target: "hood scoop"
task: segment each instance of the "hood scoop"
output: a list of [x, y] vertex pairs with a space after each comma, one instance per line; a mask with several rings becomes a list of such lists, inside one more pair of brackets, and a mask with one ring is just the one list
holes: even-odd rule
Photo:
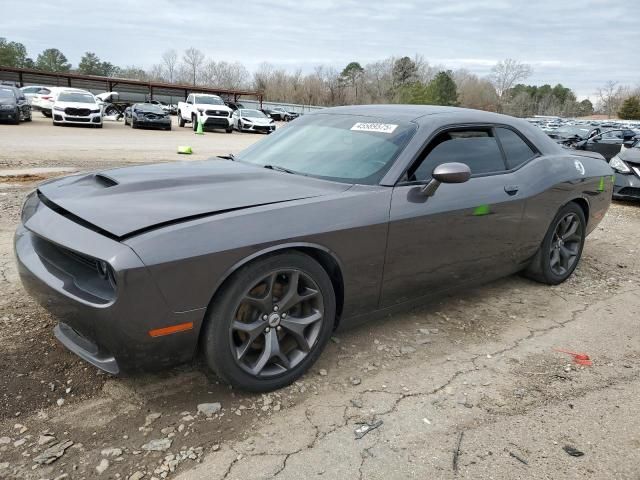
[[99, 173], [94, 175], [95, 182], [102, 186], [106, 188], [118, 185], [119, 183], [114, 179], [103, 173]]

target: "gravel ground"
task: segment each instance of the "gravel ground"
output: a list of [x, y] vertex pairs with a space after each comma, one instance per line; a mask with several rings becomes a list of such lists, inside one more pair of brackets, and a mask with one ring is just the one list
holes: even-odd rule
[[[345, 332], [338, 332], [316, 366], [298, 383], [268, 395], [243, 394], [222, 385], [199, 363], [159, 373], [119, 379], [97, 371], [63, 349], [52, 336], [53, 319], [24, 293], [17, 277], [11, 244], [22, 198], [46, 173], [0, 180], [0, 370], [0, 479], [161, 479], [358, 478], [637, 479], [640, 460], [640, 354], [638, 290], [640, 205], [615, 203], [599, 228], [588, 238], [581, 265], [568, 283], [551, 288], [514, 276]], [[0, 124], [0, 170], [28, 167], [62, 167], [85, 170], [136, 162], [183, 160], [175, 153], [177, 145], [192, 145], [196, 158], [238, 151], [259, 139], [260, 135], [209, 133], [199, 138], [186, 129], [163, 132], [134, 131], [110, 122], [101, 130], [53, 127], [41, 118], [18, 127]], [[578, 366], [557, 348], [589, 353], [593, 366]]]

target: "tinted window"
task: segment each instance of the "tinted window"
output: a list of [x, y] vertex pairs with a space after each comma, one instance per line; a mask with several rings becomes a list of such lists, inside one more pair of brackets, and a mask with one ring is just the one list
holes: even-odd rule
[[601, 136], [602, 139], [622, 139], [623, 135], [621, 130], [614, 130], [603, 133]]
[[505, 167], [502, 154], [497, 143], [490, 130], [458, 130], [440, 133], [432, 142], [429, 147], [429, 153], [411, 177], [410, 180], [424, 180], [430, 178], [434, 168], [442, 163], [458, 162], [468, 164], [473, 175], [504, 171]]
[[521, 137], [512, 130], [505, 128], [496, 128], [497, 135], [504, 151], [506, 157], [507, 167], [510, 169], [517, 167], [531, 158], [536, 154]]

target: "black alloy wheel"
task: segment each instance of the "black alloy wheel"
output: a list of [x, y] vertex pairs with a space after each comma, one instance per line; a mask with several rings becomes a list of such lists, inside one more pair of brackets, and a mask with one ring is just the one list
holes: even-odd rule
[[574, 271], [580, 260], [586, 236], [586, 229], [587, 225], [584, 211], [576, 202], [570, 202], [559, 210], [549, 228], [538, 251], [525, 271], [525, 275], [539, 282], [554, 285], [564, 282]]
[[215, 299], [205, 327], [205, 353], [209, 366], [223, 379], [237, 387], [253, 391], [267, 391], [282, 387], [296, 380], [313, 364], [326, 344], [333, 329], [335, 314], [335, 296], [331, 282], [326, 271], [313, 259], [297, 251], [268, 257], [240, 270]]
[[568, 213], [557, 223], [550, 251], [550, 267], [552, 272], [558, 276], [562, 276], [573, 269], [578, 259], [578, 256], [582, 246], [583, 230], [580, 220], [575, 213]]

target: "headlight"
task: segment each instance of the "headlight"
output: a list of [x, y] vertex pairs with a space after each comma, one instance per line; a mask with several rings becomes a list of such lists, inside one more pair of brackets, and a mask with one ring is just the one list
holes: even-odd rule
[[243, 118], [241, 119], [243, 123], [250, 124], [253, 122], [251, 121]]
[[22, 207], [21, 216], [21, 220], [24, 225], [34, 214], [37, 210], [38, 206], [40, 202], [37, 192], [37, 190], [33, 190], [27, 195]]
[[56, 106], [54, 106], [53, 109], [57, 111], [64, 111], [64, 109], [60, 107]]
[[99, 109], [94, 109], [90, 110], [90, 113], [100, 113], [101, 110]]
[[616, 155], [610, 160], [609, 165], [616, 171], [622, 173], [630, 173], [630, 169], [624, 161], [620, 159], [618, 155]]

